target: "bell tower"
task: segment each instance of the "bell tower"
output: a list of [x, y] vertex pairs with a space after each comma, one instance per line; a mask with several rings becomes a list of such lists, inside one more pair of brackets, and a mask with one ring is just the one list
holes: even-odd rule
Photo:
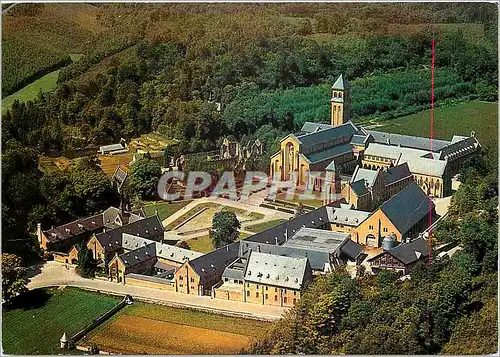
[[334, 127], [340, 126], [350, 120], [350, 106], [349, 85], [348, 81], [341, 74], [337, 79], [331, 88], [331, 125]]

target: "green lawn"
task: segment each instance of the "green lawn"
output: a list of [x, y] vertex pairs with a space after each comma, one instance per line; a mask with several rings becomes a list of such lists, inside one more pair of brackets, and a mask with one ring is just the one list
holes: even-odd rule
[[185, 200], [187, 201], [169, 203], [161, 201], [160, 203], [153, 202], [155, 203], [145, 205], [144, 208], [146, 215], [149, 216], [155, 214], [155, 210], [157, 210], [161, 220], [165, 219], [179, 210], [184, 207], [192, 201], [190, 200]]
[[[191, 250], [202, 253], [207, 253], [212, 251], [215, 249], [212, 243], [212, 241], [209, 235], [199, 237], [190, 239], [186, 241], [191, 249]], [[250, 236], [249, 234], [242, 232], [240, 232], [239, 237], [240, 239], [244, 239]]]
[[[475, 131], [477, 137], [482, 146], [496, 149], [498, 145], [498, 103], [494, 103], [475, 101], [464, 102], [451, 106], [436, 108], [434, 111], [434, 138], [450, 140], [453, 135], [470, 135], [471, 131]], [[377, 130], [395, 133], [428, 137], [430, 133], [430, 110], [426, 110], [418, 113], [390, 120], [388, 124], [374, 129]]]
[[1, 315], [3, 320], [2, 329], [2, 343], [5, 354], [54, 354], [61, 353], [59, 346], [59, 340], [65, 331], [69, 337], [83, 328], [99, 316], [113, 307], [120, 301], [119, 297], [105, 295], [72, 288], [66, 288], [62, 290], [39, 290], [31, 291], [16, 302], [8, 312], [4, 307]]
[[43, 92], [47, 92], [51, 91], [55, 89], [57, 85], [57, 81], [60, 70], [55, 71], [51, 72], [37, 80], [31, 83], [17, 92], [7, 97], [2, 100], [2, 113], [5, 113], [11, 107], [13, 103], [16, 99], [22, 103], [36, 98], [40, 91]]
[[276, 219], [278, 220], [273, 220], [253, 225], [248, 226], [247, 225], [246, 230], [251, 231], [256, 233], [264, 231], [278, 225], [279, 224], [286, 221], [287, 220], [281, 219]]

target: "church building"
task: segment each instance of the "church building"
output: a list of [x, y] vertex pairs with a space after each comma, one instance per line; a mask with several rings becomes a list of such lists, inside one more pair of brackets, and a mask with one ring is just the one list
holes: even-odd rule
[[[271, 176], [282, 181], [294, 180], [300, 188], [312, 189], [320, 192], [326, 189], [328, 194], [340, 194], [340, 174], [352, 175], [358, 165], [362, 168], [372, 170], [385, 169], [406, 163], [415, 181], [428, 196], [443, 197], [451, 195], [451, 178], [460, 171], [461, 166], [467, 158], [473, 155], [480, 149], [480, 145], [472, 132], [470, 137], [454, 135], [451, 141], [388, 133], [371, 130], [356, 126], [351, 120], [351, 102], [348, 81], [341, 74], [331, 88], [330, 109], [330, 124], [305, 122], [300, 132], [287, 135], [280, 141], [280, 151], [271, 156], [270, 169]], [[309, 172], [323, 172], [316, 177]]]

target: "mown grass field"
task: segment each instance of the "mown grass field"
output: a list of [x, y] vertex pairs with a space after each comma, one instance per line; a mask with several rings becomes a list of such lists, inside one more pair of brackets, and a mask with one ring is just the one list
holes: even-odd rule
[[66, 288], [62, 290], [36, 290], [30, 292], [21, 299], [8, 311], [4, 307], [2, 313], [2, 343], [5, 354], [54, 354], [61, 353], [59, 346], [59, 340], [64, 332], [70, 336], [82, 329], [96, 318], [116, 305], [120, 301], [118, 297], [105, 295], [72, 288]]
[[39, 92], [47, 92], [51, 91], [55, 89], [57, 85], [57, 81], [60, 70], [56, 70], [44, 76], [11, 95], [6, 97], [2, 101], [2, 113], [5, 113], [12, 105], [16, 99], [21, 103], [29, 101], [34, 99], [38, 96]]
[[155, 214], [156, 209], [161, 220], [163, 220], [173, 214], [187, 205], [193, 201], [189, 200], [178, 202], [174, 202], [170, 203], [161, 201], [159, 202], [147, 203], [144, 207], [145, 212], [148, 217]]
[[224, 316], [187, 309], [181, 309], [137, 302], [123, 309], [107, 322], [94, 330], [81, 342], [85, 344], [96, 343], [101, 350], [120, 353], [134, 354], [235, 354], [248, 347], [252, 340], [266, 331], [270, 324], [265, 322]]
[[[475, 134], [482, 146], [496, 149], [498, 145], [498, 103], [493, 103], [477, 101], [470, 102], [464, 102], [451, 106], [436, 108], [434, 111], [434, 138], [441, 139], [451, 140], [453, 135], [470, 135], [473, 130]], [[376, 130], [410, 135], [430, 137], [430, 110], [426, 110], [418, 113], [402, 117], [388, 121], [386, 125], [374, 129]]]
[[[202, 253], [207, 253], [212, 251], [216, 248], [213, 245], [212, 240], [209, 235], [199, 237], [190, 239], [186, 241], [189, 246], [191, 250], [196, 251]], [[250, 236], [249, 234], [242, 232], [240, 232], [239, 237], [240, 239], [244, 239]]]
[[281, 219], [276, 219], [278, 220], [273, 220], [253, 225], [246, 226], [246, 230], [257, 233], [260, 232], [264, 231], [273, 227], [283, 222], [285, 222], [285, 220]]

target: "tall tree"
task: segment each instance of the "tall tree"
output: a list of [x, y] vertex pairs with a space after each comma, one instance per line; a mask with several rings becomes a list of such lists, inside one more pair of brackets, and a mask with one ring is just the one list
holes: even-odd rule
[[129, 174], [129, 184], [132, 190], [133, 190], [142, 198], [148, 198], [156, 196], [158, 182], [161, 176], [161, 165], [154, 161], [147, 159], [140, 159], [132, 164]]
[[216, 248], [232, 243], [238, 239], [239, 234], [239, 230], [241, 226], [234, 212], [226, 211], [222, 211], [217, 213], [213, 216], [212, 224], [212, 228], [210, 231], [210, 236]]
[[4, 253], [2, 255], [1, 268], [2, 266], [2, 299], [7, 302], [10, 302], [12, 298], [21, 294], [25, 293], [27, 290], [27, 284], [26, 273], [25, 268], [22, 267], [22, 259], [14, 254]]

